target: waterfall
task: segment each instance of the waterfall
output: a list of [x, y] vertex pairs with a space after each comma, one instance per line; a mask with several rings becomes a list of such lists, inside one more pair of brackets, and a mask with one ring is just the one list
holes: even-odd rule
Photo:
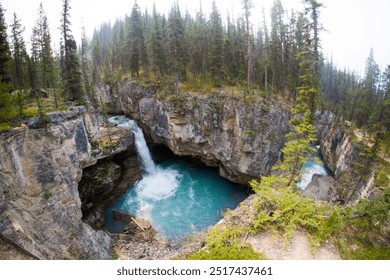
[[309, 185], [312, 180], [312, 176], [315, 174], [323, 175], [325, 176], [329, 176], [330, 172], [327, 168], [324, 162], [318, 155], [319, 146], [314, 146], [317, 150], [316, 155], [312, 155], [312, 156], [307, 162], [302, 165], [301, 170], [301, 180], [297, 183], [298, 189], [299, 187], [302, 191], [303, 190]]
[[110, 122], [118, 126], [118, 127], [122, 127], [130, 130], [134, 133], [135, 139], [135, 145], [142, 169], [146, 174], [155, 174], [157, 170], [155, 165], [153, 161], [145, 140], [144, 135], [141, 129], [139, 128], [134, 120], [130, 120], [123, 116], [117, 116], [109, 119]]
[[128, 188], [126, 193], [117, 203], [105, 209], [106, 225], [116, 232], [120, 232], [124, 229], [115, 224], [112, 212], [116, 210], [125, 211], [139, 218], [148, 219], [162, 238], [168, 238], [174, 242], [181, 242], [185, 236], [219, 222], [221, 210], [228, 208], [234, 208], [246, 197], [246, 193], [241, 193], [238, 188], [229, 182], [219, 177], [217, 173], [211, 170], [196, 167], [176, 159], [168, 159], [156, 166], [151, 157], [141, 129], [132, 121], [123, 116], [110, 118], [110, 122], [120, 127], [131, 130], [135, 137], [135, 144], [138, 155], [138, 160], [141, 167], [143, 178]]

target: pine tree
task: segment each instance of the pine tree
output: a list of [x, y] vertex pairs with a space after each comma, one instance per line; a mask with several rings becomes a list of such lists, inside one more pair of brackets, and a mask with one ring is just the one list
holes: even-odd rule
[[7, 83], [11, 81], [10, 73], [9, 72], [10, 54], [10, 50], [9, 45], [7, 39], [7, 26], [5, 21], [4, 10], [0, 2], [0, 81], [6, 83]]
[[224, 68], [223, 68], [225, 75], [229, 78], [233, 80], [236, 76], [234, 70], [235, 72], [236, 68], [234, 62], [235, 62], [233, 54], [234, 52], [233, 48], [235, 27], [232, 23], [230, 17], [228, 13], [227, 20], [227, 27], [226, 34], [224, 42]]
[[294, 116], [290, 122], [294, 130], [286, 135], [287, 141], [282, 151], [283, 155], [283, 161], [274, 168], [285, 172], [284, 183], [289, 186], [298, 179], [300, 169], [302, 164], [306, 162], [313, 150], [310, 146], [316, 139], [316, 130], [313, 123], [313, 113], [316, 108], [316, 103], [319, 92], [319, 78], [315, 71], [316, 66], [319, 58], [315, 55], [316, 46], [311, 42], [314, 42], [312, 32], [313, 25], [306, 18], [306, 31], [304, 34], [304, 44], [303, 51], [298, 54], [297, 58], [300, 64], [301, 70], [300, 81], [300, 85], [297, 89], [297, 102], [292, 110]]
[[131, 15], [128, 19], [127, 28], [128, 28], [127, 35], [127, 41], [128, 49], [130, 56], [130, 61], [129, 59], [130, 67], [130, 72], [132, 76], [139, 76], [140, 71], [142, 62], [144, 58], [143, 52], [145, 48], [143, 29], [142, 22], [142, 17], [139, 6], [135, 0], [132, 10]]
[[318, 2], [317, 0], [304, 0], [305, 5], [306, 3], [306, 9], [305, 7], [306, 14], [310, 14], [311, 20], [309, 23], [310, 25], [311, 32], [313, 33], [312, 37], [313, 45], [313, 52], [315, 64], [314, 67], [315, 75], [319, 75], [319, 69], [321, 61], [320, 56], [319, 50], [321, 46], [320, 43], [319, 33], [322, 29], [322, 27], [319, 23], [320, 10], [323, 6], [323, 4]]
[[285, 46], [283, 45], [284, 39], [284, 29], [285, 29], [283, 21], [284, 14], [284, 10], [282, 4], [280, 0], [275, 0], [273, 6], [271, 10], [271, 32], [270, 49], [272, 76], [272, 86], [273, 90], [281, 91], [283, 89], [285, 80], [284, 75], [284, 71], [286, 66], [284, 64], [284, 50]]
[[24, 91], [28, 85], [26, 77], [26, 72], [28, 60], [28, 56], [26, 50], [25, 43], [23, 37], [24, 28], [22, 26], [20, 21], [15, 12], [14, 15], [13, 22], [11, 25], [11, 35], [13, 62], [14, 82], [14, 86], [17, 90], [17, 96], [18, 114], [23, 117], [23, 112], [25, 103], [24, 96], [25, 92]]
[[244, 13], [245, 26], [246, 38], [246, 45], [247, 49], [246, 54], [247, 69], [246, 72], [247, 90], [247, 94], [251, 93], [250, 92], [251, 83], [252, 69], [252, 50], [251, 33], [250, 18], [251, 14], [251, 10], [254, 6], [252, 0], [242, 0], [242, 2]]
[[99, 106], [94, 87], [90, 77], [90, 70], [88, 58], [88, 41], [86, 37], [85, 30], [84, 26], [82, 29], [82, 36], [81, 55], [82, 69], [82, 73], [84, 88], [89, 100], [95, 108], [98, 108]]
[[[380, 115], [380, 121], [384, 126], [387, 132], [390, 132], [390, 65], [388, 65], [385, 70], [383, 74], [384, 92], [383, 102]], [[389, 143], [390, 145], [390, 140]]]
[[186, 54], [185, 34], [184, 25], [179, 6], [178, 1], [173, 4], [170, 12], [168, 22], [168, 48], [169, 56], [170, 72], [175, 75], [176, 84], [180, 81], [178, 80], [184, 81], [186, 80], [187, 52]]
[[200, 5], [200, 10], [197, 14], [195, 20], [188, 26], [187, 31], [187, 35], [186, 37], [188, 42], [187, 45], [189, 49], [189, 64], [190, 70], [192, 74], [192, 79], [195, 81], [202, 80], [206, 80], [207, 76], [208, 62], [209, 42], [208, 29], [205, 17], [202, 10], [202, 8]]
[[61, 50], [62, 84], [63, 95], [68, 96], [70, 100], [75, 101], [81, 102], [83, 97], [82, 82], [82, 75], [80, 69], [80, 64], [79, 59], [77, 53], [77, 45], [71, 33], [70, 26], [70, 0], [63, 0], [63, 6], [61, 23], [62, 39]]
[[270, 47], [269, 38], [267, 24], [266, 22], [264, 8], [263, 10], [263, 27], [265, 36], [264, 41], [264, 58], [263, 62], [264, 72], [264, 81], [265, 95], [268, 96], [269, 89], [268, 88], [268, 83], [269, 75], [268, 77], [270, 60], [269, 57], [270, 57], [270, 53], [269, 49]]
[[212, 9], [210, 17], [210, 23], [209, 30], [210, 42], [209, 65], [211, 79], [214, 84], [218, 84], [222, 81], [223, 77], [223, 32], [222, 21], [214, 0], [212, 3]]
[[166, 57], [163, 39], [162, 29], [160, 23], [159, 17], [157, 13], [155, 3], [153, 6], [153, 19], [151, 35], [149, 45], [151, 64], [152, 71], [160, 77], [164, 76], [166, 73]]
[[25, 79], [26, 60], [27, 54], [24, 40], [23, 35], [24, 29], [21, 24], [20, 20], [14, 12], [13, 22], [11, 25], [11, 41], [14, 69], [14, 87], [20, 91], [24, 89], [27, 85]]
[[51, 43], [51, 33], [50, 35], [48, 20], [43, 7], [42, 3], [41, 3], [38, 10], [38, 19], [33, 29], [31, 42], [32, 46], [32, 56], [37, 64], [37, 69], [36, 69], [38, 77], [37, 82], [38, 86], [42, 87], [46, 89], [53, 87], [53, 76], [55, 72], [55, 63], [52, 50]]

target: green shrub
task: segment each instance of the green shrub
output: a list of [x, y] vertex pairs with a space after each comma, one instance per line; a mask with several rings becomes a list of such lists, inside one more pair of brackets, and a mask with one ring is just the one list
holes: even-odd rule
[[251, 137], [255, 137], [257, 135], [256, 131], [247, 129], [246, 128], [243, 132], [243, 134], [248, 136]]
[[6, 132], [10, 130], [11, 130], [12, 126], [13, 128], [12, 123], [8, 122], [3, 122], [5, 123], [0, 123], [0, 133], [2, 132]]
[[367, 247], [361, 248], [354, 250], [356, 251], [348, 252], [343, 256], [344, 259], [357, 260], [390, 260], [390, 248], [384, 248], [378, 247], [371, 246]]
[[23, 112], [24, 116], [28, 118], [34, 117], [34, 116], [38, 115], [38, 108], [36, 107], [30, 107], [26, 109]]
[[390, 181], [386, 173], [382, 171], [380, 171], [376, 176], [376, 186], [379, 187], [386, 187], [388, 186]]
[[304, 197], [299, 193], [295, 192], [292, 187], [277, 187], [285, 185], [284, 178], [272, 175], [267, 177], [263, 177], [261, 182], [252, 181], [251, 186], [258, 196], [258, 200], [256, 206], [258, 207], [257, 218], [253, 223], [253, 228], [256, 232], [274, 227], [284, 238], [287, 244], [294, 236], [295, 230], [299, 228], [303, 228], [312, 235], [314, 244], [320, 244], [329, 238], [333, 237], [337, 238], [344, 228], [344, 217], [345, 213], [337, 206], [317, 206], [311, 198]]
[[45, 200], [49, 200], [49, 199], [52, 195], [52, 194], [48, 189], [44, 189], [43, 193], [43, 197]]
[[14, 118], [16, 117], [17, 113], [15, 109], [14, 100], [13, 96], [9, 93], [10, 89], [10, 87], [4, 83], [0, 82], [0, 122], [6, 122], [10, 121]]
[[246, 244], [245, 246], [231, 245], [218, 246], [205, 250], [201, 250], [200, 252], [192, 254], [187, 258], [190, 260], [265, 260], [266, 258], [264, 254], [256, 252], [253, 249], [250, 245]]

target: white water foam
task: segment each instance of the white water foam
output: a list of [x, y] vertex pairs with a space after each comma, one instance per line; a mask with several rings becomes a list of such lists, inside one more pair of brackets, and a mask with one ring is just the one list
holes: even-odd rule
[[134, 187], [136, 191], [137, 200], [139, 204], [139, 209], [136, 216], [145, 218], [152, 222], [151, 212], [152, 212], [154, 202], [166, 199], [174, 195], [177, 189], [180, 185], [181, 175], [175, 170], [158, 168], [153, 161], [142, 131], [137, 125], [135, 121], [129, 119], [123, 116], [117, 116], [109, 119], [110, 122], [118, 126], [131, 130], [134, 134], [137, 153], [141, 164], [143, 168], [143, 179], [136, 183]]
[[310, 183], [314, 174], [325, 175], [329, 175], [327, 171], [324, 166], [317, 163], [311, 160], [310, 160], [302, 167], [301, 174], [301, 179], [298, 183], [297, 186], [302, 190], [304, 190]]

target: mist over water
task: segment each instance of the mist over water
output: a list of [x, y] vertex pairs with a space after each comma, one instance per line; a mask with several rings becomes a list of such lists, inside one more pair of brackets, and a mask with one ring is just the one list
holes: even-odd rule
[[125, 211], [140, 218], [147, 218], [160, 235], [175, 242], [179, 242], [187, 236], [217, 223], [220, 219], [221, 212], [228, 208], [234, 208], [247, 197], [245, 192], [229, 181], [219, 176], [216, 170], [196, 167], [184, 161], [176, 159], [169, 159], [156, 166], [153, 161], [141, 130], [137, 127], [135, 122], [122, 117], [115, 117], [115, 120], [110, 119], [111, 122], [123, 127], [130, 129], [134, 132], [136, 140], [136, 147], [140, 162], [143, 167], [143, 179], [129, 188], [128, 192], [113, 205], [107, 208], [105, 212], [107, 229], [116, 232], [123, 230], [123, 224], [112, 219], [112, 210]]

